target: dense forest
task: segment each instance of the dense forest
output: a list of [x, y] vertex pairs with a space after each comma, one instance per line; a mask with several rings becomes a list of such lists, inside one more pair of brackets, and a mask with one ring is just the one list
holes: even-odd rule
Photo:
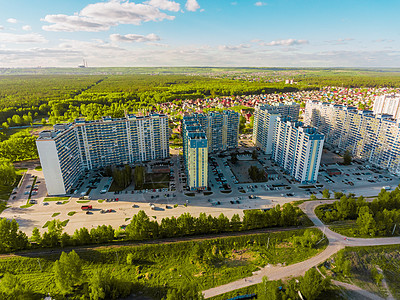
[[120, 117], [125, 111], [132, 112], [143, 110], [157, 110], [157, 104], [185, 99], [191, 99], [221, 96], [257, 94], [264, 93], [296, 91], [307, 86], [288, 86], [282, 83], [251, 82], [226, 79], [212, 78], [201, 76], [169, 75], [143, 75], [83, 76], [58, 75], [56, 76], [0, 76], [0, 122], [2, 127], [24, 125], [29, 124], [29, 117], [35, 121], [49, 118], [50, 123], [72, 120], [79, 116], [83, 116], [89, 119], [96, 119], [103, 115], [110, 115], [114, 117]]

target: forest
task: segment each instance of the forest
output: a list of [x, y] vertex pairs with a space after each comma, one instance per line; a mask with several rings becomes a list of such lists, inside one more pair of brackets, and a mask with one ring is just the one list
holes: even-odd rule
[[399, 235], [399, 229], [395, 225], [400, 223], [400, 190], [398, 187], [391, 192], [382, 189], [378, 196], [371, 202], [367, 202], [365, 198], [361, 196], [356, 199], [353, 194], [345, 195], [341, 192], [337, 192], [333, 195], [339, 200], [330, 205], [321, 205], [316, 210], [316, 214], [324, 223], [333, 224], [338, 221], [356, 221], [351, 228], [342, 233], [353, 236], [367, 237], [382, 236], [388, 236]]

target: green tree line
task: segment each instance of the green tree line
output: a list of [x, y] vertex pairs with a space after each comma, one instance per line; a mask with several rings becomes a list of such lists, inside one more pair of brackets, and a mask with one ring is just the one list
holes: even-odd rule
[[371, 202], [366, 202], [363, 196], [361, 196], [356, 199], [353, 194], [345, 195], [339, 192], [334, 193], [335, 198], [339, 199], [331, 205], [324, 205], [319, 207], [316, 211], [318, 217], [323, 221], [327, 223], [343, 220], [356, 220], [358, 227], [357, 232], [363, 235], [376, 236], [390, 236], [395, 226], [400, 226], [400, 190], [398, 186], [396, 189], [390, 192], [382, 189], [377, 198], [376, 198]]
[[131, 222], [126, 227], [125, 231], [118, 231], [109, 226], [103, 225], [89, 230], [86, 228], [77, 229], [72, 236], [64, 232], [62, 224], [59, 220], [53, 220], [48, 223], [47, 231], [41, 234], [38, 228], [34, 228], [29, 242], [25, 234], [18, 230], [18, 223], [14, 220], [1, 219], [0, 226], [0, 233], [4, 237], [2, 240], [3, 246], [0, 247], [0, 253], [12, 252], [33, 247], [63, 247], [75, 245], [83, 245], [113, 242], [115, 240], [123, 240], [138, 241], [151, 239], [226, 232], [288, 226], [298, 226], [306, 223], [305, 217], [300, 209], [287, 203], [282, 208], [278, 205], [271, 209], [266, 211], [258, 210], [246, 210], [242, 220], [237, 213], [230, 219], [221, 213], [217, 218], [202, 212], [199, 217], [194, 217], [187, 213], [182, 214], [179, 217], [163, 218], [160, 223], [151, 220], [144, 211], [140, 211], [132, 217]]

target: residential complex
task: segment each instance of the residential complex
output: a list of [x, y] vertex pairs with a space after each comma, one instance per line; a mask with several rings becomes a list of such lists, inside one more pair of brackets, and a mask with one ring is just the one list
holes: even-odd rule
[[[351, 152], [353, 156], [367, 161], [374, 165], [387, 169], [391, 172], [396, 174], [400, 174], [400, 133], [398, 120], [393, 119], [393, 115], [383, 114], [374, 114], [373, 111], [360, 111], [353, 107], [344, 106], [327, 103], [323, 103], [316, 101], [308, 101], [306, 105], [305, 116], [305, 123], [315, 127], [325, 135], [326, 143], [332, 147], [343, 151], [347, 150]], [[390, 111], [385, 109], [386, 105], [382, 105], [377, 102], [376, 109], [381, 112]]]
[[253, 139], [253, 143], [263, 151], [267, 154], [271, 154], [272, 150], [273, 136], [275, 131], [274, 127], [278, 116], [286, 117], [285, 116], [291, 117], [292, 120], [298, 120], [300, 105], [293, 102], [287, 102], [286, 105], [282, 103], [264, 104], [258, 104], [255, 109], [254, 114]]
[[323, 149], [324, 139], [324, 135], [317, 132], [316, 128], [305, 126], [302, 122], [294, 121], [289, 117], [277, 117], [272, 146], [272, 157], [276, 163], [282, 167], [286, 173], [290, 174], [294, 179], [304, 184], [317, 182], [318, 173]]
[[400, 94], [386, 94], [388, 95], [383, 95], [376, 97], [373, 107], [373, 111], [375, 115], [381, 114], [385, 114], [392, 115], [394, 119], [400, 119]]
[[236, 148], [238, 144], [239, 113], [228, 110], [220, 112], [211, 112], [207, 114], [195, 114], [184, 116], [182, 123], [183, 150], [185, 167], [188, 180], [188, 185], [191, 190], [202, 190], [207, 188], [208, 180], [208, 153], [212, 153]]
[[77, 180], [85, 170], [90, 170], [113, 165], [128, 164], [145, 161], [169, 158], [169, 137], [168, 116], [160, 114], [152, 114], [148, 116], [127, 115], [123, 118], [112, 119], [111, 117], [104, 117], [100, 120], [88, 121], [79, 118], [73, 123], [54, 125], [54, 129], [50, 131], [42, 131], [36, 142], [49, 196], [69, 193]]
[[288, 105], [270, 105], [262, 104], [256, 106], [254, 117], [253, 141], [264, 153], [269, 154], [284, 170], [298, 181], [304, 183], [315, 183], [317, 179], [324, 140], [324, 135], [317, 133], [317, 129], [305, 126], [301, 122], [297, 121], [299, 113], [300, 105], [293, 103], [288, 103]]

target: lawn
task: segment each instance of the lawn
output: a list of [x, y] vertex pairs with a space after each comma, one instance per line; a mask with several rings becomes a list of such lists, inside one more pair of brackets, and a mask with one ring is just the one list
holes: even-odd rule
[[67, 215], [70, 216], [74, 216], [72, 215], [76, 214], [76, 211], [71, 211], [70, 213], [69, 211]]
[[62, 201], [69, 200], [70, 197], [48, 197], [44, 199], [44, 202], [57, 201]]
[[80, 203], [87, 203], [91, 201], [89, 200], [78, 200], [75, 202]]
[[55, 217], [59, 215], [60, 213], [58, 211], [57, 213], [53, 213], [52, 216], [53, 217]]
[[253, 183], [253, 181], [250, 177], [248, 171], [249, 167], [251, 166], [255, 166], [260, 169], [263, 169], [263, 166], [256, 160], [240, 161], [239, 159], [236, 164], [232, 164], [228, 159], [228, 163], [230, 168], [232, 172], [235, 176], [239, 183]]
[[26, 168], [16, 168], [16, 173], [17, 175], [21, 175], [22, 177], [22, 174], [26, 172], [28, 169]]
[[4, 200], [8, 201], [9, 198], [13, 189], [17, 186], [19, 182], [22, 177], [22, 175], [17, 174], [16, 179], [14, 183], [15, 184], [11, 186], [7, 186], [0, 184], [0, 200]]
[[[99, 248], [95, 250], [84, 250], [77, 252], [82, 260], [82, 265], [84, 272], [83, 278], [89, 278], [97, 270], [104, 270], [120, 279], [134, 283], [135, 294], [140, 291], [156, 299], [161, 299], [166, 293], [167, 288], [178, 287], [188, 284], [197, 286], [199, 290], [203, 290], [249, 276], [260, 267], [269, 264], [292, 264], [306, 259], [317, 254], [327, 246], [321, 244], [317, 249], [291, 245], [292, 236], [302, 236], [305, 229], [291, 231], [265, 234], [248, 235], [199, 241], [179, 242], [167, 244], [116, 247], [110, 248]], [[53, 297], [59, 294], [54, 282], [52, 267], [58, 255], [47, 254], [40, 257], [16, 257], [0, 260], [0, 274], [10, 272], [16, 275], [32, 289], [36, 292], [41, 294], [50, 293]], [[132, 261], [128, 263], [127, 256], [130, 252], [132, 256]], [[314, 231], [318, 229], [308, 229]]]
[[147, 173], [146, 172], [145, 179], [145, 183], [144, 181], [143, 189], [151, 189], [168, 188], [169, 186], [169, 177], [170, 177], [168, 173], [151, 174]]
[[42, 171], [42, 167], [41, 166], [37, 166], [36, 168], [35, 166], [35, 170], [40, 171]]
[[387, 293], [382, 284], [378, 284], [372, 275], [372, 269], [378, 267], [382, 269], [384, 277], [388, 285], [390, 291], [395, 299], [400, 299], [400, 245], [390, 245], [386, 246], [364, 247], [351, 247], [340, 250], [343, 254], [343, 260], [350, 262], [350, 275], [346, 277], [339, 272], [335, 272], [335, 263], [331, 264], [330, 260], [326, 262], [320, 268], [327, 274], [333, 276], [337, 280], [354, 284], [362, 288], [385, 298], [387, 297]]

